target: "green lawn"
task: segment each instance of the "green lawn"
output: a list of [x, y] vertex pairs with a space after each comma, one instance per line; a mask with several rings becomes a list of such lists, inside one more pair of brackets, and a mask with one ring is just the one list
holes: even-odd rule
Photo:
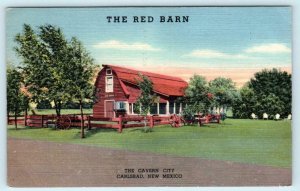
[[8, 137], [24, 138], [57, 142], [63, 142], [89, 145], [135, 151], [139, 151], [189, 157], [197, 157], [210, 159], [234, 161], [248, 163], [285, 167], [291, 167], [291, 121], [275, 121], [227, 119], [221, 124], [210, 124], [202, 127], [194, 126], [186, 126], [179, 128], [172, 128], [168, 125], [155, 127], [153, 132], [149, 133], [143, 133], [141, 128], [124, 129], [122, 134], [118, 134], [115, 130], [105, 129], [92, 130], [87, 133], [87, 139], [80, 139], [80, 129], [62, 130], [54, 130], [49, 128], [39, 129], [22, 128], [16, 131], [12, 126], [8, 126]]

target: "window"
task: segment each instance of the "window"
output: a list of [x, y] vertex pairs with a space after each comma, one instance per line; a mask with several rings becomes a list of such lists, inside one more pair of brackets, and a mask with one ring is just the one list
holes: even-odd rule
[[106, 75], [112, 75], [112, 70], [110, 69], [106, 69]]
[[176, 114], [179, 114], [180, 112], [180, 103], [174, 103], [176, 104], [175, 108], [176, 106]]
[[172, 114], [174, 113], [174, 102], [170, 102], [169, 105], [169, 113]]
[[166, 114], [166, 108], [167, 104], [165, 103], [159, 103], [159, 114]]
[[121, 101], [117, 101], [119, 102], [115, 102], [115, 109], [118, 110], [126, 110], [126, 103]]
[[113, 76], [106, 76], [106, 86], [105, 91], [108, 92], [113, 92]]
[[150, 114], [158, 114], [157, 111], [157, 103], [155, 103], [151, 105], [150, 110]]

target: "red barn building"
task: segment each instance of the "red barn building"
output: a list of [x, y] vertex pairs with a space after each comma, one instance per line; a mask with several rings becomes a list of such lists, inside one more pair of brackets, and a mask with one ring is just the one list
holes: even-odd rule
[[139, 109], [139, 107], [136, 102], [141, 92], [138, 87], [139, 73], [148, 77], [153, 82], [153, 90], [159, 97], [159, 103], [155, 104], [151, 109], [150, 114], [165, 115], [176, 113], [180, 113], [182, 110], [182, 103], [175, 103], [175, 101], [178, 97], [182, 97], [187, 86], [187, 82], [179, 78], [147, 72], [134, 70], [122, 67], [110, 65], [103, 65], [102, 70], [98, 74], [95, 84], [97, 91], [98, 102], [93, 106], [93, 117], [116, 117], [116, 111], [122, 111], [128, 115], [135, 115]]

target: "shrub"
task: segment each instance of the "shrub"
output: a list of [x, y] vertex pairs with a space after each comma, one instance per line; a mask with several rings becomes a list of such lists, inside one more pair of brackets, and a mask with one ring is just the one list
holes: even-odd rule
[[37, 109], [52, 109], [52, 106], [49, 100], [43, 100], [38, 103], [37, 104]]

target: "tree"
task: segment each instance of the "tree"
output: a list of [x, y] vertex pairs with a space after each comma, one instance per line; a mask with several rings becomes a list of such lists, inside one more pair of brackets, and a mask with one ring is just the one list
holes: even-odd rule
[[[278, 100], [280, 100], [275, 103], [277, 104], [281, 104], [277, 106], [283, 109], [279, 110], [275, 109], [282, 115], [286, 116], [291, 113], [292, 90], [291, 75], [286, 72], [283, 72], [277, 69], [273, 68], [272, 70], [267, 70], [265, 69], [260, 72], [255, 73], [254, 78], [251, 79], [249, 84], [249, 88], [253, 89], [254, 92], [257, 97], [257, 102], [261, 104], [263, 102], [268, 98]], [[266, 104], [265, 107], [260, 109], [267, 111], [269, 108]]]
[[82, 45], [76, 38], [72, 38], [70, 44], [68, 44], [68, 49], [64, 66], [63, 65], [65, 71], [69, 71], [64, 75], [64, 82], [67, 89], [65, 91], [69, 93], [70, 97], [74, 100], [78, 101], [79, 103], [81, 118], [81, 138], [85, 138], [84, 132], [83, 109], [83, 104], [85, 100], [89, 100], [93, 99], [94, 87], [92, 83], [93, 75], [94, 77], [95, 67], [93, 59], [91, 58], [89, 54]]
[[284, 103], [280, 100], [281, 99], [274, 94], [272, 93], [268, 95], [263, 95], [259, 100], [255, 106], [255, 110], [260, 118], [261, 117], [263, 116], [263, 113], [265, 113], [269, 114], [270, 118], [274, 117], [277, 113], [282, 113], [282, 112], [284, 109]]
[[138, 82], [138, 86], [141, 91], [141, 93], [137, 100], [137, 105], [140, 105], [140, 110], [137, 111], [144, 116], [144, 129], [146, 133], [148, 131], [147, 126], [147, 115], [150, 111], [151, 106], [156, 103], [158, 102], [158, 97], [154, 94], [153, 93], [153, 86], [152, 82], [148, 77], [141, 74], [139, 74], [139, 78], [141, 78], [137, 80]]
[[93, 85], [91, 83], [95, 69], [94, 61], [93, 60], [80, 42], [74, 37], [69, 41], [67, 41], [60, 28], [49, 25], [44, 25], [39, 27], [39, 32], [35, 33], [30, 26], [25, 24], [23, 30], [23, 34], [18, 34], [15, 39], [19, 46], [16, 50], [23, 60], [23, 67], [25, 75], [25, 83], [32, 96], [32, 100], [38, 103], [48, 100], [50, 102], [54, 102], [54, 106], [56, 110], [56, 114], [60, 117], [60, 112], [63, 104], [67, 102], [78, 101], [81, 114], [81, 137], [84, 138], [83, 110], [82, 110], [85, 99], [92, 99], [94, 91]]
[[52, 106], [50, 102], [48, 101], [50, 100], [43, 100], [39, 102], [38, 101], [36, 108], [39, 109], [52, 109]]
[[198, 75], [194, 75], [190, 80], [188, 87], [185, 92], [185, 94], [186, 102], [189, 108], [195, 113], [207, 113], [209, 110], [211, 106], [213, 99], [214, 95], [210, 92], [209, 93], [209, 88], [207, 82], [204, 77]]
[[232, 108], [233, 113], [233, 117], [238, 118], [249, 118], [252, 112], [256, 113], [255, 108], [255, 107], [257, 104], [257, 98], [254, 92], [250, 87], [249, 89], [249, 84], [247, 84], [243, 86], [239, 91], [236, 98], [233, 103]]
[[8, 118], [10, 113], [14, 113], [14, 118], [15, 128], [17, 131], [17, 117], [22, 111], [27, 110], [28, 103], [27, 101], [27, 97], [22, 93], [21, 88], [23, 79], [22, 76], [21, 72], [17, 70], [17, 69], [10, 66], [8, 66], [7, 71], [7, 112]]
[[291, 113], [291, 99], [292, 95], [291, 84], [291, 75], [286, 72], [281, 71], [276, 69], [268, 70], [265, 69], [261, 71], [254, 74], [254, 78], [250, 79], [247, 85], [240, 90], [239, 98], [235, 102], [233, 108], [233, 113], [234, 117], [243, 118], [248, 118], [253, 112], [261, 118], [264, 112], [270, 115], [270, 116], [278, 113], [281, 115], [286, 116]]
[[226, 113], [226, 109], [227, 107], [232, 105], [234, 100], [237, 96], [237, 90], [236, 90], [234, 82], [229, 78], [228, 78], [219, 77], [209, 82], [209, 88], [210, 92], [214, 94], [214, 105], [219, 108], [221, 107]]
[[16, 35], [15, 40], [19, 46], [15, 48], [16, 52], [22, 59], [22, 67], [24, 74], [24, 84], [32, 96], [31, 100], [37, 103], [46, 99], [53, 103], [56, 110], [56, 113], [59, 117], [61, 108], [61, 104], [70, 98], [70, 94], [66, 93], [66, 84], [64, 81], [64, 76], [67, 72], [64, 67], [65, 63], [65, 57], [67, 54], [67, 45], [68, 43], [60, 29], [51, 25], [44, 25], [39, 27], [39, 32], [34, 32], [30, 25], [24, 24], [23, 33]]

